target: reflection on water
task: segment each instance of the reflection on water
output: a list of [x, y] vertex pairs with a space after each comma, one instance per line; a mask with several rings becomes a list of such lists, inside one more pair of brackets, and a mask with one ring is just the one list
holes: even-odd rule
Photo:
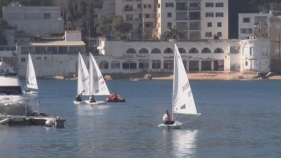
[[[172, 155], [174, 155], [176, 157], [194, 157], [196, 150], [197, 145], [196, 142], [198, 130], [186, 130], [180, 129], [182, 130], [163, 130], [163, 136], [170, 138], [171, 139], [167, 142], [170, 143], [171, 143], [172, 149]], [[169, 146], [170, 146], [169, 144], [165, 143], [163, 143]]]

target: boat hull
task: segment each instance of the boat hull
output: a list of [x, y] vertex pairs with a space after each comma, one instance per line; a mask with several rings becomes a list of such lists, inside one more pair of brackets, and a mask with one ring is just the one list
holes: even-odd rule
[[165, 124], [163, 123], [158, 125], [158, 127], [162, 128], [163, 129], [179, 129], [182, 125], [182, 123], [177, 121], [175, 121], [174, 124]]
[[76, 105], [104, 105], [105, 103], [105, 101], [99, 101], [93, 102], [89, 102], [89, 100], [85, 100], [83, 101], [74, 101], [72, 102]]
[[27, 92], [23, 91], [24, 94], [30, 94], [28, 95], [33, 94], [38, 94], [38, 91], [31, 91]]
[[9, 105], [0, 105], [0, 114], [3, 115], [26, 115], [24, 114], [30, 115], [34, 112], [33, 111], [31, 107], [27, 105], [26, 108], [24, 104], [9, 103]]

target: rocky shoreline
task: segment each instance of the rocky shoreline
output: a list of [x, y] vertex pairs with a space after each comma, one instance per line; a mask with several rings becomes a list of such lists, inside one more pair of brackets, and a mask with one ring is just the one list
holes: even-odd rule
[[[277, 80], [281, 80], [281, 75], [279, 74], [273, 74], [273, 73], [265, 77], [261, 77], [255, 73], [244, 73], [244, 74], [237, 72], [190, 72], [188, 73], [187, 73], [189, 80], [259, 80], [266, 79]], [[119, 73], [105, 74], [104, 75], [105, 80], [128, 80], [132, 79], [139, 80], [172, 80], [173, 78], [173, 73], [171, 72], [155, 72], [151, 73], [141, 73], [123, 74]], [[55, 77], [38, 78], [38, 80], [77, 80], [77, 78], [69, 78], [62, 76], [53, 76]]]

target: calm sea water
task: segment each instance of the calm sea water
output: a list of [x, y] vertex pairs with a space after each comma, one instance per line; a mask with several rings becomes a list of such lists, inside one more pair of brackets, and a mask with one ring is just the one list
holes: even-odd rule
[[[39, 81], [40, 94], [33, 99], [34, 110], [36, 110], [35, 102], [41, 100], [41, 111], [48, 114], [66, 117], [65, 128], [49, 128], [42, 126], [0, 126], [0, 157], [65, 157], [69, 158], [76, 157], [112, 157], [116, 158], [133, 157], [153, 157], [157, 158], [170, 157], [216, 158], [237, 157], [281, 157], [281, 81], [190, 81], [198, 111], [203, 114], [190, 122], [188, 118], [183, 117], [181, 121], [187, 123], [179, 130], [163, 130], [156, 127], [162, 120], [162, 116], [166, 109], [171, 110], [172, 81], [144, 81], [132, 82], [123, 80], [107, 81], [109, 89], [114, 90], [126, 98], [126, 103], [113, 103], [98, 107], [86, 106], [76, 106], [72, 102], [76, 94], [76, 81]], [[97, 100], [104, 100], [106, 97], [97, 97]]]

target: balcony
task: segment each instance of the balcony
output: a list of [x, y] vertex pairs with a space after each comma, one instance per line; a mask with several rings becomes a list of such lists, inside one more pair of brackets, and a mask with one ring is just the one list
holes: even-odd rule
[[124, 2], [142, 2], [142, 0], [121, 0]]
[[176, 11], [186, 11], [188, 8], [185, 6], [176, 6]]
[[198, 6], [199, 7], [189, 7], [189, 10], [193, 11], [194, 10], [198, 10], [202, 9]]
[[127, 9], [123, 9], [124, 12], [141, 12], [143, 10], [141, 9], [133, 9], [129, 8]]
[[201, 30], [201, 27], [199, 26], [193, 26], [191, 25], [189, 29], [190, 30], [196, 30], [194, 31], [198, 30]]
[[186, 17], [176, 17], [176, 21], [185, 21], [189, 19]]

